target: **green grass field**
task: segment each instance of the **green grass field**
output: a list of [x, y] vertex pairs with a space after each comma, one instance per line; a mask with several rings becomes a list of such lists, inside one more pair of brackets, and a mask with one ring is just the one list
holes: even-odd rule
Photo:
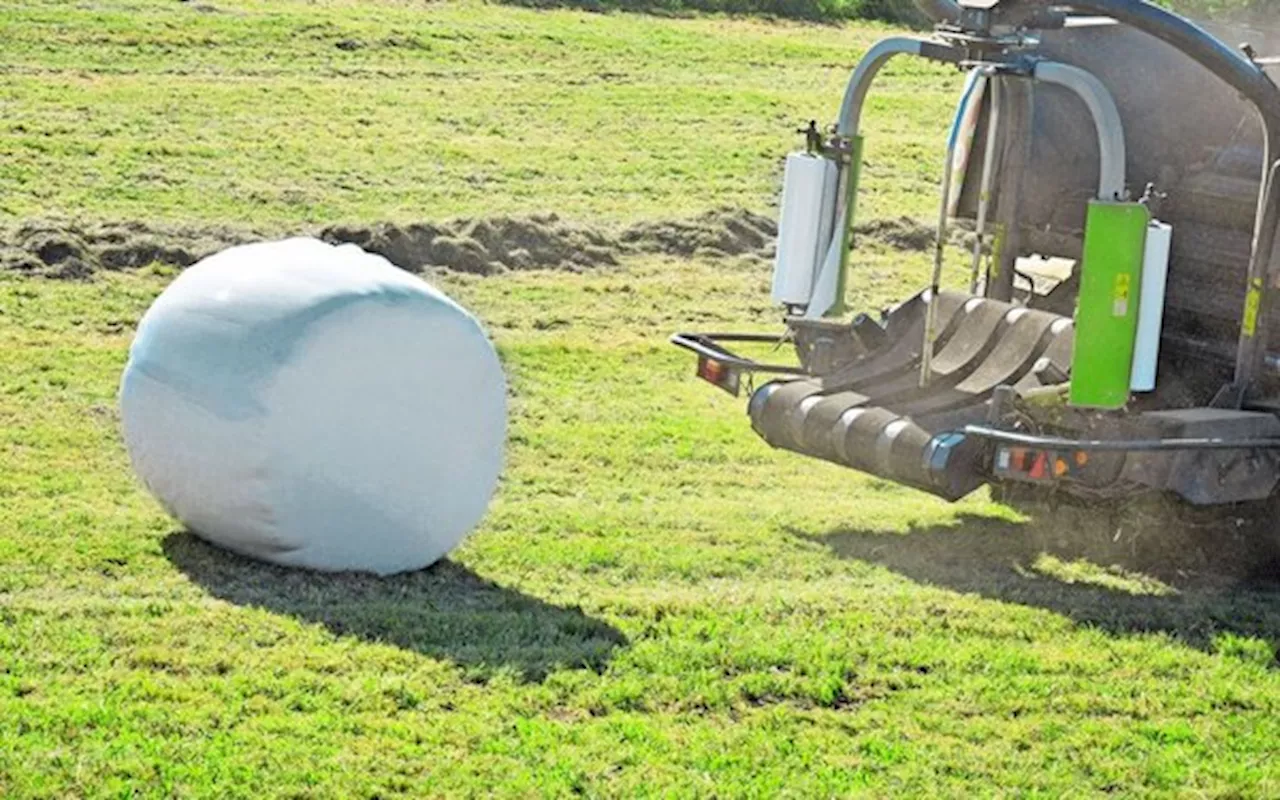
[[[1125, 530], [1084, 530], [973, 497], [955, 506], [846, 470], [770, 450], [750, 432], [742, 403], [692, 379], [692, 362], [665, 339], [687, 325], [772, 329], [779, 321], [768, 303], [769, 264], [748, 259], [679, 259], [650, 255], [579, 273], [534, 270], [484, 278], [440, 271], [425, 275], [480, 315], [498, 344], [513, 385], [508, 469], [487, 520], [446, 563], [400, 577], [323, 576], [262, 566], [206, 546], [168, 519], [132, 478], [120, 439], [114, 393], [137, 320], [173, 273], [153, 267], [69, 281], [0, 274], [0, 797], [847, 796], [1275, 796], [1280, 793], [1280, 594], [1214, 570], [1213, 552], [1234, 542], [1227, 524], [1210, 531], [1207, 563], [1188, 556], [1173, 570], [1145, 564]], [[258, 227], [279, 233], [331, 222], [407, 221], [549, 210], [600, 227], [687, 216], [725, 205], [771, 214], [781, 162], [802, 122], [834, 113], [849, 68], [884, 28], [533, 11], [472, 3], [141, 0], [68, 4], [51, 0], [0, 8], [0, 207], [8, 224], [43, 218]], [[929, 217], [957, 74], [903, 62], [890, 68], [872, 106], [863, 218]], [[855, 262], [852, 299], [870, 309], [920, 286], [928, 258], [871, 240]]]

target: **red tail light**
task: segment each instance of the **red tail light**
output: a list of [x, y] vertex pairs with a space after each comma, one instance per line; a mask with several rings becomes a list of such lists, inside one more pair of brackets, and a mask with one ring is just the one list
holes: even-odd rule
[[697, 366], [697, 376], [702, 379], [714, 385], [735, 396], [740, 393], [740, 374], [739, 370], [729, 365], [700, 355]]

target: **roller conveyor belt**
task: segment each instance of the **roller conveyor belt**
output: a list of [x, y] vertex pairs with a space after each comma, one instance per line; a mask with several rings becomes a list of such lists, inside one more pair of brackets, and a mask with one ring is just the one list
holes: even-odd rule
[[1018, 385], [1021, 389], [1059, 381], [1069, 373], [1073, 327], [1069, 318], [983, 298], [945, 291], [938, 297], [937, 338], [928, 386], [920, 386], [921, 354], [928, 294], [918, 295], [895, 309], [886, 322], [890, 343], [836, 373], [821, 377], [774, 381], [757, 389], [748, 407], [754, 428], [769, 444], [911, 485], [954, 501], [984, 484], [978, 444], [954, 433], [966, 424], [984, 421], [988, 399], [999, 385]]

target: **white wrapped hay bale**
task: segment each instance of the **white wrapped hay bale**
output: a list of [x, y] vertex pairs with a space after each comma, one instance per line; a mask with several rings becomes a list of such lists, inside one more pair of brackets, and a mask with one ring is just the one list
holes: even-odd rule
[[296, 238], [229, 248], [185, 270], [161, 295], [142, 318], [119, 389], [125, 442], [137, 475], [164, 507], [194, 533], [227, 549], [281, 564], [323, 570], [356, 570], [386, 574], [426, 567], [451, 551], [484, 516], [501, 471], [506, 431], [505, 380], [497, 354], [477, 320], [455, 302], [416, 277], [352, 245], [332, 246], [314, 239]]

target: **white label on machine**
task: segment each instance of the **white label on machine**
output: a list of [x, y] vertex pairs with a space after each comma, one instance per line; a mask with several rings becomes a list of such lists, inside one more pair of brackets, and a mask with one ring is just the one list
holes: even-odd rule
[[801, 152], [789, 154], [786, 163], [772, 293], [773, 302], [785, 305], [807, 305], [811, 299], [815, 274], [830, 241], [833, 224], [837, 169], [835, 163], [829, 159]]
[[1153, 220], [1149, 225], [1146, 240], [1139, 301], [1138, 322], [1131, 378], [1131, 389], [1136, 392], [1149, 392], [1155, 389], [1172, 235], [1172, 228], [1169, 224]]

